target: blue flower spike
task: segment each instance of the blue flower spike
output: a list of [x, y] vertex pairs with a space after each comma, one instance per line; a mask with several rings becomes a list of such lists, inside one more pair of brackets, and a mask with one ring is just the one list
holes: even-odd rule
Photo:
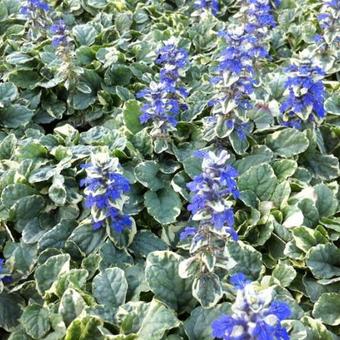
[[52, 46], [56, 48], [60, 46], [65, 47], [69, 46], [70, 40], [67, 33], [67, 28], [65, 23], [63, 19], [58, 19], [54, 24], [50, 26], [50, 31], [52, 34]]
[[157, 136], [167, 136], [169, 131], [174, 130], [178, 122], [178, 117], [181, 111], [185, 111], [188, 107], [185, 103], [185, 99], [189, 94], [185, 88], [179, 84], [183, 70], [188, 65], [188, 52], [182, 48], [178, 48], [175, 39], [169, 39], [162, 48], [157, 51], [157, 56], [155, 63], [161, 67], [159, 77], [159, 82], [153, 81], [150, 83], [149, 87], [142, 90], [137, 93], [137, 98], [142, 98], [145, 102], [141, 109], [142, 113], [139, 120], [142, 124], [153, 123], [153, 128], [150, 135]]
[[283, 125], [295, 128], [302, 128], [302, 122], [310, 122], [316, 119], [320, 120], [324, 118], [326, 114], [324, 106], [325, 94], [325, 88], [322, 81], [325, 75], [324, 71], [318, 66], [313, 65], [310, 61], [300, 61], [296, 64], [293, 64], [283, 70], [288, 73], [288, 78], [285, 84], [285, 95], [284, 100], [280, 106], [280, 110], [282, 115]]
[[204, 235], [207, 230], [229, 236], [234, 240], [238, 239], [237, 233], [234, 229], [234, 215], [232, 205], [231, 197], [235, 199], [239, 198], [239, 193], [235, 179], [238, 175], [236, 169], [231, 166], [228, 162], [230, 156], [227, 151], [223, 150], [215, 154], [213, 151], [195, 153], [195, 155], [202, 158], [202, 173], [194, 177], [193, 181], [187, 184], [187, 186], [191, 192], [192, 198], [187, 210], [191, 212], [193, 221], [197, 221], [199, 224], [197, 231], [192, 227], [186, 227], [179, 237], [184, 239], [190, 236], [194, 236]]
[[290, 307], [285, 302], [273, 300], [273, 290], [271, 287], [263, 289], [255, 282], [249, 281], [243, 273], [238, 273], [232, 276], [230, 280], [237, 292], [236, 298], [231, 308], [233, 314], [229, 315], [223, 315], [212, 323], [212, 336], [217, 339], [230, 340], [246, 340], [250, 339], [259, 340], [289, 340], [290, 338], [286, 329], [282, 326], [281, 322], [289, 318], [291, 314]]
[[127, 198], [126, 194], [130, 191], [130, 185], [128, 180], [122, 175], [122, 171], [117, 158], [111, 158], [106, 152], [100, 152], [91, 156], [91, 162], [81, 166], [86, 170], [87, 177], [80, 182], [80, 185], [85, 187], [84, 192], [86, 196], [85, 207], [91, 209], [93, 229], [96, 230], [108, 224], [118, 233], [131, 228], [132, 224], [131, 218], [123, 213], [122, 210]]
[[[205, 119], [206, 130], [209, 131], [221, 120], [217, 117], [223, 117], [227, 129], [235, 131], [237, 136], [241, 141], [246, 139], [248, 120], [247, 114], [249, 110], [253, 108], [252, 98], [255, 87], [258, 83], [256, 68], [256, 64], [261, 60], [270, 59], [267, 42], [270, 36], [270, 31], [277, 25], [273, 13], [273, 9], [269, 0], [247, 0], [242, 2], [240, 10], [235, 16], [236, 20], [229, 25], [227, 31], [220, 32], [219, 36], [223, 38], [225, 42], [225, 46], [222, 50], [218, 59], [218, 64], [215, 69], [215, 75], [210, 79], [215, 89], [214, 94], [208, 105], [212, 107], [212, 116], [216, 117], [215, 121], [209, 117]], [[218, 137], [227, 137], [231, 131], [227, 132], [223, 135]]]

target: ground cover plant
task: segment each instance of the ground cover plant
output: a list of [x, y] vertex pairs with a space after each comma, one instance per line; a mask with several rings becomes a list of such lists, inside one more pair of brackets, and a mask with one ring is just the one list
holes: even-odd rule
[[14, 340], [48, 339], [186, 340], [231, 339], [309, 339], [331, 340], [340, 338], [340, 231], [339, 202], [340, 98], [339, 94], [340, 0], [154, 0], [146, 1], [124, 0], [0, 0], [1, 64], [0, 113], [0, 338]]

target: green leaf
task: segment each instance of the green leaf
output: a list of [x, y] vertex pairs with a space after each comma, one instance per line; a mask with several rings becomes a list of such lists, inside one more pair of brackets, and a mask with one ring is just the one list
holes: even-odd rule
[[275, 268], [272, 273], [273, 278], [275, 278], [282, 287], [289, 287], [289, 286], [295, 278], [297, 274], [295, 270], [292, 266], [283, 263], [279, 263]]
[[0, 327], [4, 329], [8, 332], [11, 332], [18, 324], [18, 320], [22, 313], [21, 305], [25, 304], [20, 296], [16, 294], [10, 294], [3, 291], [0, 295]]
[[90, 223], [85, 225], [80, 225], [76, 228], [73, 231], [69, 238], [69, 241], [73, 241], [79, 248], [85, 254], [90, 254], [101, 245], [104, 240], [105, 236], [105, 227], [95, 231]]
[[70, 97], [72, 100], [72, 107], [76, 110], [84, 110], [88, 108], [88, 107], [96, 102], [96, 96], [91, 93], [92, 94], [85, 94], [79, 91], [77, 93], [76, 91], [72, 97]]
[[103, 338], [102, 334], [98, 328], [103, 325], [103, 321], [101, 321], [98, 317], [88, 316], [82, 316], [84, 317], [73, 320], [68, 328], [65, 336], [65, 340], [81, 340], [98, 339], [102, 340]]
[[16, 69], [16, 70], [10, 73], [9, 76], [9, 80], [14, 83], [17, 87], [28, 89], [32, 89], [35, 88], [40, 80], [40, 78], [39, 74], [37, 70], [33, 70], [23, 69], [22, 70]]
[[121, 13], [117, 13], [115, 19], [115, 26], [118, 31], [121, 35], [128, 33], [133, 22], [132, 16], [130, 12], [119, 12]]
[[326, 99], [325, 103], [324, 103], [326, 111], [329, 113], [336, 115], [340, 115], [340, 97], [339, 95], [335, 93], [335, 94]]
[[0, 109], [3, 104], [6, 104], [16, 99], [18, 95], [18, 91], [15, 85], [16, 84], [14, 84], [10, 82], [0, 83]]
[[323, 180], [330, 180], [334, 179], [338, 177], [340, 172], [339, 169], [339, 162], [338, 158], [333, 155], [324, 155], [317, 152], [313, 150], [308, 156], [305, 161], [307, 168], [317, 177]]
[[11, 64], [14, 65], [18, 65], [27, 63], [29, 61], [33, 60], [33, 57], [32, 57], [27, 54], [19, 52], [13, 52], [6, 57], [6, 61]]
[[285, 159], [274, 162], [272, 166], [276, 176], [277, 176], [278, 180], [284, 180], [288, 178], [289, 177], [293, 176], [298, 166], [296, 161], [289, 159]]
[[240, 242], [231, 242], [226, 244], [224, 255], [227, 259], [226, 266], [227, 269], [230, 269], [230, 274], [240, 272], [244, 273], [247, 276], [252, 278], [256, 280], [263, 269], [262, 261], [262, 257], [261, 253], [256, 250], [251, 246]]
[[336, 211], [338, 204], [338, 202], [335, 197], [332, 190], [328, 188], [325, 184], [319, 184], [314, 187], [314, 189], [317, 195], [316, 207], [318, 210], [320, 217], [327, 217], [333, 215]]
[[135, 167], [135, 176], [138, 181], [145, 186], [151, 190], [154, 191], [164, 188], [164, 182], [160, 177], [158, 173], [159, 173], [160, 169], [159, 164], [155, 161], [146, 161], [139, 164]]
[[75, 290], [71, 288], [68, 288], [64, 293], [60, 301], [58, 312], [62, 316], [65, 323], [68, 326], [84, 309], [87, 306], [81, 295]]
[[272, 168], [267, 164], [262, 164], [257, 166], [252, 167], [247, 171], [242, 174], [239, 178], [238, 182], [239, 190], [243, 191], [248, 190], [253, 191], [257, 195], [260, 200], [265, 201], [270, 200], [273, 194], [277, 184], [277, 179]]
[[246, 156], [243, 156], [242, 159], [237, 160], [234, 164], [240, 175], [244, 173], [247, 170], [254, 165], [254, 164], [259, 165], [263, 163], [270, 162], [273, 156], [273, 154], [271, 150], [265, 146], [261, 145], [263, 146], [258, 146], [254, 147], [251, 154]]
[[330, 230], [338, 231], [336, 232], [340, 233], [340, 217], [336, 217], [334, 218], [322, 218], [320, 221], [321, 224], [327, 228], [332, 229]]
[[88, 46], [92, 45], [95, 41], [97, 33], [96, 29], [90, 24], [84, 24], [80, 25], [77, 25], [73, 27], [72, 32], [74, 36], [79, 43], [80, 45], [84, 45]]
[[303, 224], [304, 225], [311, 228], [316, 226], [319, 220], [319, 215], [318, 211], [315, 206], [314, 201], [308, 198], [304, 198], [306, 199], [301, 200], [298, 204], [299, 209], [302, 211], [304, 217]]
[[34, 304], [25, 308], [25, 309], [20, 319], [22, 325], [26, 333], [35, 339], [42, 339], [47, 333], [50, 330], [49, 313], [48, 309], [45, 308], [36, 304]]
[[211, 323], [222, 315], [225, 314], [230, 314], [231, 310], [231, 303], [222, 303], [210, 309], [205, 309], [200, 306], [194, 309], [191, 313], [190, 317], [185, 320], [184, 325], [185, 331], [188, 336], [189, 340], [212, 340], [213, 338], [212, 336]]
[[80, 290], [84, 288], [86, 284], [89, 274], [85, 269], [71, 269], [71, 270], [60, 275], [59, 276], [57, 281], [55, 285], [55, 294], [59, 297], [61, 297], [68, 288], [74, 288], [78, 290]]
[[297, 247], [305, 252], [308, 252], [312, 247], [321, 243], [324, 244], [328, 242], [327, 238], [317, 230], [315, 230], [302, 226], [298, 227], [297, 227], [292, 230], [294, 240]]
[[128, 253], [126, 249], [119, 249], [115, 247], [111, 240], [107, 240], [104, 245], [100, 248], [100, 254], [101, 258], [100, 265], [100, 269], [105, 269], [111, 267], [118, 267], [122, 269], [126, 268], [134, 263], [132, 256]]
[[319, 279], [328, 279], [336, 276], [340, 276], [340, 250], [335, 245], [331, 244], [320, 244], [310, 249], [309, 253], [307, 255], [307, 265], [310, 269], [315, 277]]
[[202, 273], [199, 277], [195, 278], [193, 283], [192, 292], [193, 296], [199, 301], [203, 308], [210, 308], [216, 305], [218, 301], [219, 301], [223, 294], [221, 283], [219, 278], [216, 274], [212, 273]]
[[32, 245], [28, 245], [22, 242], [22, 243], [18, 244], [12, 254], [16, 271], [24, 275], [26, 275], [30, 273], [36, 261], [36, 260], [37, 253], [36, 246]]
[[239, 155], [244, 155], [249, 146], [249, 143], [247, 138], [239, 138], [237, 132], [233, 131], [232, 132], [229, 137], [229, 140], [232, 147], [235, 152]]
[[150, 191], [145, 193], [144, 197], [145, 201], [145, 205], [149, 214], [157, 221], [161, 224], [169, 224], [175, 222], [177, 217], [180, 213], [182, 205], [179, 195], [170, 187], [166, 187], [156, 192]]
[[314, 319], [308, 316], [304, 316], [301, 321], [306, 325], [310, 327], [308, 330], [308, 340], [334, 340], [334, 337], [333, 337], [331, 332], [327, 329], [325, 325], [323, 325], [321, 321], [317, 320]]
[[309, 146], [309, 142], [307, 138], [304, 133], [295, 129], [287, 128], [280, 131], [275, 132], [271, 134], [266, 137], [266, 145], [273, 151], [279, 155], [283, 157], [291, 157], [299, 154], [307, 150], [308, 146]]
[[322, 322], [328, 325], [335, 326], [340, 325], [340, 294], [334, 293], [324, 293], [315, 304], [313, 310], [313, 316], [316, 318], [321, 319]]
[[92, 285], [92, 292], [98, 303], [102, 304], [110, 308], [117, 308], [125, 302], [128, 286], [125, 276], [124, 271], [119, 268], [108, 268], [99, 273], [93, 280]]
[[[23, 329], [22, 329], [12, 332], [8, 338], [8, 340], [32, 340], [32, 338], [28, 335], [27, 335]], [[1, 3], [0, 5], [1, 7]]]
[[132, 73], [129, 67], [123, 64], [114, 64], [109, 68], [105, 74], [105, 82], [109, 85], [118, 85], [125, 86], [129, 85], [132, 77]]
[[17, 141], [17, 140], [14, 134], [9, 134], [1, 141], [0, 146], [0, 160], [6, 159], [10, 159], [14, 154], [15, 149]]
[[153, 300], [150, 304], [150, 306], [143, 320], [141, 327], [138, 332], [138, 339], [158, 340], [162, 339], [163, 334], [164, 335], [165, 331], [179, 326], [180, 323], [173, 311], [157, 301]]
[[36, 281], [36, 285], [38, 290], [41, 295], [44, 295], [47, 290], [51, 288], [54, 283], [56, 282], [59, 275], [66, 272], [70, 269], [70, 254], [61, 254], [57, 255], [48, 258], [46, 262], [40, 265], [36, 270], [34, 276]]
[[182, 279], [179, 275], [179, 263], [184, 259], [175, 253], [168, 251], [155, 251], [157, 252], [150, 253], [147, 258], [145, 271], [146, 279], [156, 298], [167, 304], [170, 307], [178, 311], [188, 310], [194, 303], [191, 291], [192, 279]]
[[54, 176], [53, 184], [49, 187], [48, 193], [49, 197], [57, 206], [61, 206], [65, 205], [66, 201], [67, 195], [66, 189], [64, 183], [64, 177], [60, 175], [55, 175], [57, 176]]
[[107, 4], [107, 0], [88, 0], [88, 4], [93, 7], [96, 8], [100, 9], [105, 8]]
[[128, 130], [134, 134], [135, 134], [143, 129], [143, 127], [140, 122], [139, 117], [141, 113], [140, 110], [140, 105], [138, 101], [134, 100], [130, 100], [125, 103], [124, 111], [123, 112], [125, 125], [128, 129]]
[[76, 223], [74, 221], [70, 220], [63, 220], [59, 223], [46, 233], [45, 233], [39, 241], [38, 246], [40, 251], [42, 251], [49, 248], [56, 248], [63, 249], [66, 241], [76, 227]]
[[36, 142], [32, 142], [28, 144], [19, 149], [20, 153], [19, 152], [18, 158], [23, 160], [26, 159], [31, 159], [35, 160], [40, 158], [44, 158], [47, 154], [47, 148], [43, 145], [40, 143]]
[[43, 197], [38, 195], [32, 195], [20, 199], [15, 205], [15, 214], [17, 219], [21, 219], [25, 221], [27, 221], [39, 215], [41, 211], [45, 206], [45, 201]]
[[[137, 333], [141, 326], [144, 319], [147, 314], [148, 310], [150, 307], [151, 303], [147, 303], [143, 301], [131, 301], [118, 308], [116, 315], [116, 319], [120, 325], [121, 333], [129, 334], [133, 333]], [[157, 300], [153, 300], [153, 302], [160, 303]]]
[[16, 184], [12, 184], [6, 187], [3, 191], [1, 196], [1, 200], [4, 205], [8, 208], [10, 208], [19, 200], [24, 197], [26, 197], [32, 195], [36, 193], [35, 189], [25, 184], [22, 184], [18, 183]]
[[277, 185], [272, 195], [271, 201], [273, 202], [276, 207], [280, 208], [285, 206], [286, 205], [290, 195], [291, 191], [290, 185], [288, 181], [283, 181]]
[[130, 248], [134, 253], [136, 256], [140, 256], [145, 257], [150, 253], [154, 251], [163, 250], [167, 250], [168, 246], [167, 245], [163, 240], [159, 238], [153, 233], [147, 230], [143, 230], [139, 231], [134, 239], [133, 243], [131, 244]]
[[191, 157], [187, 157], [182, 161], [185, 172], [192, 178], [193, 178], [198, 175], [202, 172], [202, 168], [201, 163], [202, 165], [202, 159], [195, 157], [189, 156]]
[[22, 105], [16, 104], [14, 104], [0, 110], [0, 120], [5, 127], [12, 128], [17, 128], [23, 126], [25, 126], [30, 121], [33, 116], [34, 112], [26, 107]]

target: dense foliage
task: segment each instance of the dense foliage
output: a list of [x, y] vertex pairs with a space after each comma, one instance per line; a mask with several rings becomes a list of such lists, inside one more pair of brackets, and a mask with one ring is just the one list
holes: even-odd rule
[[261, 339], [331, 340], [340, 337], [340, 207], [339, 203], [340, 99], [339, 94], [340, 0], [153, 0], [147, 1], [115, 0], [0, 0], [1, 67], [0, 108], [0, 339], [21, 340], [39, 339], [56, 340], [127, 339], [156, 340]]

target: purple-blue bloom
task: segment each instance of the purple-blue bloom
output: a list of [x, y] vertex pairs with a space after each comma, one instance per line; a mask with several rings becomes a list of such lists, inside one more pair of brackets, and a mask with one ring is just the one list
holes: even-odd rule
[[2, 258], [0, 258], [0, 275], [3, 271], [3, 267], [5, 260]]
[[317, 18], [319, 22], [320, 27], [324, 36], [316, 35], [315, 42], [319, 44], [327, 42], [327, 45], [331, 45], [333, 43], [339, 43], [340, 39], [340, 34], [338, 26], [339, 19], [340, 13], [340, 0], [330, 0], [328, 1], [324, 1]]
[[202, 10], [211, 10], [212, 14], [215, 16], [216, 16], [219, 10], [219, 4], [218, 0], [195, 0], [195, 4], [194, 2], [196, 8]]
[[33, 15], [35, 12], [40, 10], [46, 12], [50, 10], [50, 8], [48, 4], [46, 2], [38, 0], [26, 0], [26, 4], [19, 9], [20, 13], [24, 15], [29, 16]]
[[234, 215], [231, 203], [228, 199], [231, 196], [235, 198], [239, 198], [239, 193], [236, 182], [237, 172], [231, 165], [227, 164], [230, 155], [224, 150], [216, 154], [209, 152], [203, 154], [202, 173], [194, 177], [193, 181], [186, 185], [192, 193], [192, 198], [190, 203], [187, 208], [192, 214], [192, 220], [199, 221], [202, 227], [210, 226], [218, 231], [222, 231], [231, 236], [235, 240], [239, 239], [234, 229]]
[[280, 110], [283, 116], [284, 125], [299, 128], [301, 127], [301, 122], [304, 121], [313, 120], [315, 115], [319, 118], [324, 118], [326, 113], [324, 108], [325, 90], [322, 80], [325, 73], [320, 67], [314, 66], [309, 62], [299, 66], [297, 65], [292, 65], [284, 69], [288, 74], [288, 78], [285, 84], [285, 90], [286, 96], [280, 107]]
[[151, 82], [149, 87], [142, 90], [137, 93], [137, 98], [143, 98], [145, 102], [141, 109], [142, 113], [139, 119], [142, 124], [147, 124], [150, 120], [153, 124], [153, 131], [159, 134], [166, 135], [168, 131], [176, 126], [179, 113], [187, 109], [184, 99], [188, 96], [187, 90], [178, 84], [180, 80], [181, 70], [187, 65], [188, 59], [188, 55], [187, 51], [181, 48], [177, 48], [173, 41], [171, 40], [157, 52], [157, 56], [155, 63], [161, 66], [160, 73], [160, 82]]
[[85, 187], [84, 192], [86, 196], [85, 203], [85, 207], [91, 209], [92, 220], [94, 231], [102, 227], [107, 223], [117, 232], [120, 233], [127, 229], [131, 228], [132, 224], [130, 217], [123, 214], [122, 210], [124, 203], [125, 195], [130, 189], [129, 181], [119, 172], [119, 166], [118, 159], [110, 159], [105, 155], [97, 154], [99, 155], [93, 157], [94, 161], [82, 166], [86, 171], [87, 177], [80, 181], [80, 185]]
[[197, 233], [197, 229], [196, 227], [192, 227], [188, 226], [189, 227], [185, 227], [183, 231], [180, 234], [180, 240], [184, 240], [195, 235]]
[[3, 271], [4, 273], [4, 266], [5, 260], [2, 258], [0, 258], [0, 281], [2, 281], [4, 283], [11, 283], [13, 280], [11, 276], [2, 276], [4, 275]]
[[251, 282], [243, 273], [235, 273], [237, 274], [233, 274], [230, 278], [230, 283], [233, 285], [235, 289], [242, 289], [246, 286], [245, 285]]
[[141, 107], [142, 114], [139, 121], [143, 124], [152, 121], [155, 127], [161, 131], [161, 133], [166, 133], [170, 127], [175, 127], [177, 124], [177, 118], [181, 110], [185, 110], [187, 107], [183, 102], [183, 97], [181, 92], [177, 89], [173, 87], [173, 92], [169, 96], [168, 88], [165, 83], [159, 83], [151, 82], [149, 87], [137, 93], [137, 98], [142, 98], [147, 102]]
[[69, 39], [67, 35], [65, 22], [61, 19], [58, 19], [54, 24], [50, 26], [50, 31], [53, 35], [52, 40], [52, 46], [55, 47], [61, 46], [66, 47], [69, 43]]
[[[221, 51], [218, 61], [219, 63], [215, 69], [216, 75], [211, 79], [211, 83], [216, 87], [215, 95], [209, 102], [209, 106], [213, 106], [212, 114], [225, 116], [228, 128], [232, 125], [231, 121], [235, 122], [235, 128], [234, 129], [241, 140], [246, 139], [246, 135], [247, 127], [246, 122], [239, 122], [241, 119], [247, 122], [246, 115], [248, 110], [252, 109], [251, 96], [257, 83], [255, 65], [258, 59], [269, 58], [268, 48], [266, 42], [270, 34], [270, 30], [276, 26], [276, 22], [272, 13], [272, 8], [269, 0], [245, 0], [242, 4], [240, 11], [235, 16], [235, 23], [228, 26], [227, 32], [220, 32], [219, 35], [224, 38], [226, 47]], [[208, 124], [207, 128], [210, 129], [212, 124]]]
[[256, 283], [248, 280], [241, 272], [232, 276], [230, 280], [237, 292], [236, 300], [232, 306], [232, 315], [223, 315], [212, 323], [212, 337], [225, 340], [246, 340], [250, 339], [263, 340], [286, 340], [290, 339], [287, 330], [282, 326], [281, 321], [288, 319], [291, 314], [290, 307], [285, 302], [279, 301], [273, 301], [273, 295], [272, 288], [262, 289]]
[[165, 83], [170, 87], [176, 87], [176, 84], [180, 77], [180, 70], [186, 66], [188, 62], [188, 53], [185, 49], [181, 48], [177, 48], [177, 46], [173, 43], [168, 43], [157, 52], [158, 56], [155, 63], [161, 66], [160, 75], [160, 79], [161, 83]]

